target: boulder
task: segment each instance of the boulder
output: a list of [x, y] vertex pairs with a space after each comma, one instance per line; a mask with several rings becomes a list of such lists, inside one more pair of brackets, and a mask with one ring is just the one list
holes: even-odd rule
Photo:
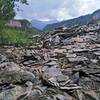
[[0, 100], [17, 100], [18, 97], [25, 92], [25, 88], [21, 86], [16, 85], [14, 88], [2, 91], [1, 93], [0, 91]]
[[26, 71], [22, 70], [19, 65], [16, 64], [12, 62], [5, 62], [7, 63], [2, 63], [0, 66], [0, 84], [11, 83], [22, 83], [28, 81], [34, 82], [35, 76], [33, 73]]

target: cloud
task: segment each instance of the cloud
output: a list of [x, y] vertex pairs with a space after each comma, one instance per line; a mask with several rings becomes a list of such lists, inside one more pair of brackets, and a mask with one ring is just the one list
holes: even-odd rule
[[29, 4], [30, 5], [20, 5], [20, 9], [24, 10], [22, 11], [17, 12], [17, 14], [16, 18], [20, 17], [21, 18], [32, 20], [32, 19], [45, 20], [56, 20], [54, 19], [60, 20], [64, 20], [69, 19], [80, 16], [80, 15], [84, 15], [90, 13], [91, 13], [97, 9], [99, 9], [100, 7], [99, 8], [100, 4], [100, 0], [28, 0]]
[[100, 0], [81, 0], [83, 1], [79, 0], [77, 1], [79, 2], [78, 5], [79, 9], [80, 7], [79, 11], [79, 15], [83, 15], [86, 14], [91, 13], [96, 10], [99, 9], [100, 9]]

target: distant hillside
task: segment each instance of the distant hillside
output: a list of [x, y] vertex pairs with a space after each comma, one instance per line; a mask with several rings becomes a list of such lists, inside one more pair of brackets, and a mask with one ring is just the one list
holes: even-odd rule
[[25, 31], [31, 34], [36, 34], [41, 33], [41, 31], [31, 26], [33, 25], [27, 20], [19, 20], [13, 19], [15, 20], [11, 20], [5, 25], [8, 26], [10, 28], [14, 28]]
[[47, 24], [51, 24], [59, 22], [57, 20], [45, 21], [41, 21], [33, 19], [31, 22], [32, 26], [33, 27], [34, 27], [40, 30], [44, 30], [43, 29]]
[[64, 21], [58, 23], [52, 24], [47, 25], [44, 29], [46, 31], [47, 30], [51, 30], [61, 26], [68, 26], [66, 27], [77, 25], [82, 25], [87, 24], [91, 22], [93, 22], [100, 19], [100, 9], [94, 12], [94, 13], [83, 16], [81, 16], [77, 18], [72, 19]]

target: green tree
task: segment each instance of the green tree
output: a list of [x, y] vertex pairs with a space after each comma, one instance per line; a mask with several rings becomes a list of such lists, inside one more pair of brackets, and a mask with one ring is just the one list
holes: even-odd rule
[[0, 40], [3, 44], [5, 41], [4, 34], [2, 30], [3, 30], [3, 28], [7, 22], [11, 19], [13, 19], [16, 14], [15, 9], [16, 6], [18, 9], [18, 6], [19, 8], [18, 3], [27, 4], [27, 0], [0, 0]]
[[23, 4], [27, 4], [27, 0], [0, 0], [0, 26], [1, 26], [7, 21], [13, 18], [15, 18], [13, 17], [17, 14], [16, 13], [14, 9], [16, 5], [18, 7], [17, 3], [18, 4], [17, 2], [19, 2]]

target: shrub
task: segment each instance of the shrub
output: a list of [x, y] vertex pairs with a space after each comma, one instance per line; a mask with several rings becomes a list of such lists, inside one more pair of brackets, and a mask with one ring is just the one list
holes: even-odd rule
[[36, 43], [36, 41], [34, 40], [28, 39], [28, 34], [26, 32], [14, 29], [4, 28], [6, 29], [2, 28], [4, 29], [0, 30], [0, 44], [3, 45], [15, 45], [22, 46], [31, 45], [35, 45]]

